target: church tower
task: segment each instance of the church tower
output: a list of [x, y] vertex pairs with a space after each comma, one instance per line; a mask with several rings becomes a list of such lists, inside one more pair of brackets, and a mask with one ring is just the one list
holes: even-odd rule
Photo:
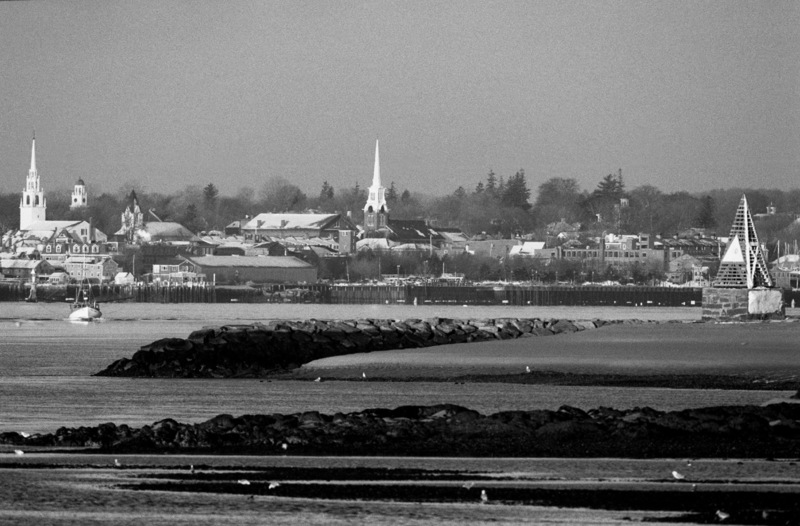
[[88, 206], [88, 200], [86, 187], [84, 181], [80, 177], [75, 185], [72, 193], [72, 197], [70, 207], [73, 210], [77, 208], [84, 207]]
[[31, 164], [20, 203], [20, 229], [24, 230], [34, 223], [46, 220], [46, 202], [43, 191], [40, 185], [40, 179], [36, 167], [35, 144], [35, 133], [32, 140], [31, 160]]
[[368, 232], [385, 228], [387, 226], [388, 212], [385, 196], [385, 188], [381, 185], [380, 172], [379, 149], [379, 143], [376, 139], [375, 159], [373, 179], [372, 184], [368, 191], [368, 198], [364, 208], [364, 229]]

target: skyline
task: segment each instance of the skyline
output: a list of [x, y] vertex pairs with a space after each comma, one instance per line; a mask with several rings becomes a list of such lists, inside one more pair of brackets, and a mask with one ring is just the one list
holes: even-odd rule
[[326, 180], [337, 190], [371, 184], [375, 138], [381, 139], [382, 183], [434, 195], [449, 194], [460, 185], [471, 191], [491, 171], [507, 179], [522, 167], [532, 190], [551, 177], [574, 178], [590, 192], [604, 176], [621, 168], [628, 190], [648, 183], [667, 192], [733, 188], [800, 188], [800, 41], [794, 33], [800, 22], [800, 5], [794, 2], [365, 2], [142, 2], [133, 4], [94, 2], [0, 2], [0, 65], [6, 73], [0, 104], [0, 183], [5, 194], [23, 190], [30, 161], [30, 142], [34, 129], [37, 137], [37, 165], [45, 191], [68, 189], [81, 177], [90, 187], [112, 192], [132, 181], [149, 191], [172, 193], [191, 185], [215, 184], [227, 196], [249, 186], [257, 192], [270, 177], [284, 177], [313, 197]]

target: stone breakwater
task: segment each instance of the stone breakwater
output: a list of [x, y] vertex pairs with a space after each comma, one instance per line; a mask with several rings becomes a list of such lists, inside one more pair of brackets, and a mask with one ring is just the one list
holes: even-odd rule
[[165, 338], [144, 346], [130, 358], [117, 360], [96, 375], [101, 376], [191, 378], [253, 378], [291, 369], [321, 358], [357, 353], [408, 348], [416, 348], [458, 343], [556, 335], [592, 329], [605, 325], [620, 323], [634, 324], [649, 323], [639, 320], [609, 321], [596, 320], [584, 321], [509, 318], [466, 320], [437, 318], [433, 319], [385, 320], [336, 320], [276, 321], [244, 325], [233, 325], [197, 330], [185, 338]]
[[88, 448], [120, 453], [275, 454], [455, 456], [685, 458], [800, 458], [800, 404], [780, 403], [766, 406], [725, 406], [664, 412], [645, 407], [626, 410], [600, 408], [586, 411], [565, 405], [558, 410], [509, 411], [486, 415], [457, 405], [404, 406], [393, 409], [369, 409], [353, 413], [328, 415], [313, 411], [293, 414], [249, 415], [237, 417], [222, 414], [202, 423], [184, 424], [168, 418], [140, 428], [105, 423], [95, 427], [61, 428], [54, 433], [25, 437], [15, 432], [0, 433], [0, 443], [26, 448]]

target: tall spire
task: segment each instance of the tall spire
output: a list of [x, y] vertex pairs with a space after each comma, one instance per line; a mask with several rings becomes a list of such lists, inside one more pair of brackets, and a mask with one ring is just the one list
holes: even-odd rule
[[35, 144], [35, 129], [33, 133], [31, 152], [31, 165], [29, 173], [33, 176], [36, 172], [36, 167]]
[[379, 147], [379, 142], [376, 138], [374, 171], [372, 184], [368, 191], [368, 198], [364, 208], [364, 225], [366, 230], [369, 231], [386, 227], [388, 210], [385, 197], [385, 188], [381, 185], [380, 170]]
[[380, 140], [376, 139], [375, 155], [374, 166], [374, 171], [373, 178], [372, 187], [377, 188], [381, 186], [380, 173], [379, 147], [379, 141]]

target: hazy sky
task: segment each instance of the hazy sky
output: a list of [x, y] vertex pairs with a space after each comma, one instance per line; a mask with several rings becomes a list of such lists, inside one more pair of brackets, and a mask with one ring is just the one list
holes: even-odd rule
[[173, 192], [191, 184], [215, 183], [226, 195], [248, 186], [258, 190], [269, 177], [283, 176], [316, 196], [324, 179], [337, 189], [371, 183], [375, 139], [380, 138], [383, 183], [443, 196], [461, 185], [470, 190], [491, 170], [506, 178], [524, 167], [532, 190], [551, 176], [576, 178], [584, 189], [592, 190], [603, 176], [622, 168], [628, 190], [649, 183], [665, 191], [737, 188], [800, 188], [800, 1], [497, 1], [478, 0], [182, 2], [154, 1], [0, 2], [0, 190], [21, 193], [28, 170], [32, 129], [36, 130], [38, 168], [45, 191], [71, 187], [79, 176], [97, 190], [115, 191], [131, 180], [151, 191]]

